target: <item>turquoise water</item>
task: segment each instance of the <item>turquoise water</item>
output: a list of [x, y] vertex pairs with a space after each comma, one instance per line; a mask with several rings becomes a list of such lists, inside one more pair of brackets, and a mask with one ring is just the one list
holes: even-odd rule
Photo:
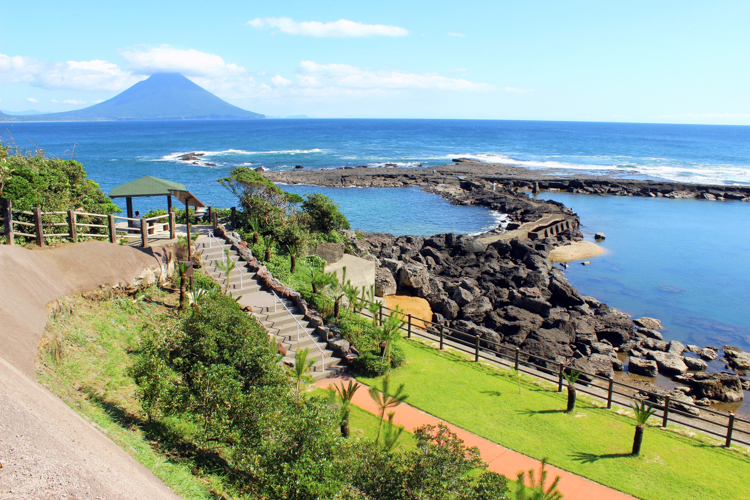
[[439, 233], [451, 232], [459, 234], [468, 234], [481, 232], [497, 227], [500, 221], [499, 215], [483, 207], [452, 205], [442, 197], [421, 191], [419, 187], [393, 188], [330, 188], [313, 186], [283, 185], [284, 190], [301, 195], [316, 192], [324, 194], [334, 199], [350, 222], [352, 228], [370, 232], [383, 232], [400, 235], [428, 236]]
[[750, 350], [750, 203], [735, 201], [719, 202], [583, 195], [544, 192], [538, 197], [562, 202], [580, 215], [585, 238], [592, 241], [595, 232], [605, 232], [606, 240], [600, 243], [607, 251], [604, 255], [590, 259], [592, 263], [586, 267], [572, 262], [565, 275], [582, 294], [593, 296], [635, 317], [648, 316], [660, 319], [665, 327], [664, 336], [687, 343], [721, 346], [727, 344]]

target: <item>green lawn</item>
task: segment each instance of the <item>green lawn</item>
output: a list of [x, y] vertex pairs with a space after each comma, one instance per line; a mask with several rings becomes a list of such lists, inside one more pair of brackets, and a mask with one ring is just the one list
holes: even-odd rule
[[[529, 377], [523, 377], [520, 395], [516, 378], [508, 371], [475, 363], [455, 353], [443, 352], [414, 341], [403, 340], [407, 363], [392, 372], [392, 381], [406, 384], [407, 402], [429, 413], [509, 448], [538, 459], [548, 457], [551, 464], [643, 499], [656, 500], [695, 498], [716, 500], [750, 498], [750, 457], [738, 451], [715, 446], [716, 441], [691, 437], [653, 426], [646, 430], [641, 457], [629, 456], [634, 430], [634, 420], [624, 410], [621, 415], [579, 397], [578, 410], [574, 415], [565, 414], [566, 395], [557, 393], [549, 385], [536, 382]], [[359, 378], [366, 384], [377, 383], [379, 379]]]

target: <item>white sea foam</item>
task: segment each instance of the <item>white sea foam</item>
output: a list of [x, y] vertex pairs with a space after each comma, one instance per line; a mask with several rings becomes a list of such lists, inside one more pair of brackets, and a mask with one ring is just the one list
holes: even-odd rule
[[[676, 164], [676, 160], [661, 158], [649, 158], [615, 157], [600, 156], [596, 157], [581, 157], [581, 163], [573, 163], [568, 161], [542, 160], [519, 160], [505, 154], [491, 154], [472, 154], [450, 155], [449, 158], [469, 158], [484, 162], [507, 164], [534, 169], [551, 169], [585, 171], [604, 171], [625, 172], [631, 176], [638, 175], [653, 179], [661, 179], [683, 183], [743, 185], [750, 185], [750, 167], [731, 165]], [[598, 163], [592, 161], [601, 160]]]

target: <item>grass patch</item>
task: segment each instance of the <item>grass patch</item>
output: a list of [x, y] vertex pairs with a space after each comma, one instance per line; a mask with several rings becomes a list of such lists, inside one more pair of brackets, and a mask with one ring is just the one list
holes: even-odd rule
[[[693, 498], [734, 499], [749, 496], [746, 478], [750, 477], [750, 458], [741, 452], [716, 446], [716, 440], [693, 438], [654, 426], [646, 429], [641, 457], [630, 456], [635, 425], [633, 418], [600, 407], [591, 400], [579, 397], [578, 409], [574, 415], [565, 414], [566, 396], [529, 377], [522, 377], [520, 395], [516, 378], [508, 371], [475, 363], [455, 353], [439, 351], [418, 342], [405, 340], [401, 344], [406, 354], [406, 364], [391, 372], [392, 383], [405, 383], [409, 404], [499, 444], [538, 459], [548, 457], [549, 463], [640, 498], [658, 500]], [[360, 378], [367, 385], [380, 382], [380, 378]]]

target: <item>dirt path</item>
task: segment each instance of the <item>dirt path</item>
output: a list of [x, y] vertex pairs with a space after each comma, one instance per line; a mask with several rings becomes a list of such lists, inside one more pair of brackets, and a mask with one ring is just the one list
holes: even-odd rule
[[[483, 460], [488, 463], [489, 470], [499, 473], [514, 481], [518, 472], [532, 469], [538, 472], [540, 465], [538, 460], [508, 449], [463, 429], [443, 421], [408, 404], [402, 404], [393, 409], [395, 413], [394, 422], [410, 431], [425, 424], [436, 425], [443, 422], [469, 447], [475, 446], [479, 448]], [[631, 500], [635, 498], [582, 477], [548, 465], [548, 483], [552, 482], [556, 476], [562, 477], [558, 487], [566, 500]], [[355, 405], [373, 414], [377, 414], [378, 408], [368, 393], [368, 387], [363, 385], [355, 394], [353, 401]], [[344, 377], [324, 379], [315, 384], [324, 389], [330, 385], [349, 381], [352, 377]]]
[[35, 251], [0, 245], [0, 386], [0, 498], [41, 498], [172, 499], [179, 498], [146, 468], [139, 464], [101, 432], [37, 382], [34, 367], [38, 344], [48, 319], [48, 304], [66, 295], [93, 290], [104, 284], [128, 286], [142, 279], [153, 280], [162, 269], [162, 254], [106, 243], [93, 242]]

